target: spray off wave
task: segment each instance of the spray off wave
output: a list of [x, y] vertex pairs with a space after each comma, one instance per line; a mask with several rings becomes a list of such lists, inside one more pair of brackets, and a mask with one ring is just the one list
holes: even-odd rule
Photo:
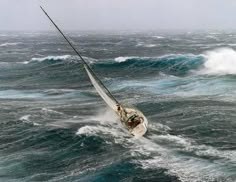
[[222, 49], [217, 49], [213, 51], [209, 51], [205, 53], [205, 59], [204, 68], [201, 70], [200, 71], [201, 74], [222, 75], [232, 74], [236, 74], [236, 66], [235, 68], [236, 61], [236, 51], [230, 48], [220, 48]]

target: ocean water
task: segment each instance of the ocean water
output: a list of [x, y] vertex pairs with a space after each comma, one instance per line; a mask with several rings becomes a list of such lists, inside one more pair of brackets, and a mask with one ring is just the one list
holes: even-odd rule
[[93, 88], [80, 62], [71, 49], [56, 32], [0, 32], [0, 181], [12, 182], [25, 181], [47, 181], [51, 182], [86, 181], [92, 182], [109, 181], [119, 181], [198, 182], [236, 182], [236, 50], [236, 32], [210, 32], [97, 32], [67, 32], [70, 38], [93, 69], [120, 102], [129, 105], [133, 105], [142, 111], [149, 120], [149, 130], [145, 137], [138, 139], [132, 138], [121, 125], [117, 117], [106, 105]]

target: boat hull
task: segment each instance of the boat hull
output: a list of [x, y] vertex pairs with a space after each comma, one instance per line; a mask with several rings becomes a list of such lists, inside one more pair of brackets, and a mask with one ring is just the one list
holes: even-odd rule
[[138, 138], [139, 137], [141, 137], [146, 134], [147, 130], [147, 120], [145, 123], [145, 121], [141, 123], [131, 130], [130, 133], [134, 136]]
[[123, 108], [121, 112], [118, 112], [118, 114], [120, 118], [121, 123], [127, 128], [130, 134], [136, 137], [142, 137], [147, 132], [148, 122], [146, 118], [143, 114], [143, 113], [136, 109], [132, 108]]

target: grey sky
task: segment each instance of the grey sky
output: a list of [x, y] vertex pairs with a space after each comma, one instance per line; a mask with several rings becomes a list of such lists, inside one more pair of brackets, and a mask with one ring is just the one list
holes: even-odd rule
[[236, 29], [236, 0], [39, 0], [0, 0], [0, 30], [52, 30], [52, 27], [39, 8], [40, 3], [63, 29], [80, 30], [147, 30], [170, 29], [184, 29], [188, 30], [197, 29]]

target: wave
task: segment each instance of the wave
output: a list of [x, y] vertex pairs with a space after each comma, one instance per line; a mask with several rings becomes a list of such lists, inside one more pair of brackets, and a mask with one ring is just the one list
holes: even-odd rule
[[[235, 161], [235, 151], [222, 151], [207, 145], [198, 145], [190, 139], [186, 138], [182, 136], [177, 136], [169, 134], [163, 135], [156, 135], [149, 133], [148, 138], [143, 138], [136, 140], [132, 138], [128, 138], [124, 131], [118, 128], [101, 125], [99, 126], [92, 126], [86, 125], [78, 129], [76, 133], [78, 135], [94, 136], [98, 136], [106, 139], [107, 144], [113, 143], [120, 144], [124, 147], [130, 149], [130, 154], [133, 158], [133, 162], [138, 164], [141, 168], [146, 169], [155, 169], [162, 168], [167, 169], [166, 173], [170, 175], [176, 176], [182, 181], [209, 181], [219, 179], [226, 174], [222, 171], [229, 166], [227, 166], [227, 161], [234, 163]], [[210, 158], [221, 161], [221, 164], [214, 162], [210, 160], [203, 160], [206, 158]], [[189, 155], [180, 155], [183, 153], [187, 153]], [[228, 176], [233, 175], [231, 174], [227, 174]], [[169, 144], [166, 146], [167, 142]]]
[[[30, 59], [32, 60], [23, 62], [23, 64], [36, 63], [42, 63], [53, 64], [58, 62], [67, 63], [82, 63], [78, 57], [79, 56], [71, 55], [60, 55], [56, 56], [48, 56], [39, 58], [35, 57], [37, 58], [32, 58]], [[86, 61], [88, 64], [92, 64], [98, 60], [89, 57], [83, 56], [83, 57]]]
[[64, 115], [64, 113], [60, 112], [47, 108], [42, 108], [41, 111], [46, 114], [51, 114]]
[[28, 64], [34, 62], [43, 62], [47, 61], [51, 62], [60, 60], [64, 60], [68, 59], [72, 57], [71, 55], [63, 55], [61, 56], [48, 56], [40, 58], [33, 58], [29, 61], [25, 61], [24, 64]]
[[155, 44], [146, 44], [142, 42], [139, 43], [135, 46], [138, 47], [142, 47], [149, 48], [156, 47], [159, 45]]
[[25, 115], [19, 118], [19, 120], [23, 122], [23, 123], [32, 124], [35, 126], [37, 126], [42, 125], [36, 122], [32, 122], [30, 119], [31, 115], [29, 114], [27, 115]]
[[162, 73], [169, 74], [177, 76], [183, 75], [194, 72], [195, 73], [200, 74], [219, 75], [236, 74], [236, 67], [234, 66], [236, 63], [236, 51], [231, 48], [221, 48], [205, 52], [202, 54], [197, 55], [189, 54], [176, 54], [166, 55], [159, 57], [119, 57], [115, 58], [115, 62], [120, 64], [120, 66], [125, 66], [135, 68], [139, 67], [148, 68], [154, 68], [158, 71], [161, 71]]
[[[112, 72], [116, 73], [120, 72], [124, 72], [124, 74], [134, 74], [137, 76], [143, 76], [152, 74], [161, 74], [177, 76], [183, 76], [188, 75], [193, 73], [196, 74], [236, 74], [236, 68], [233, 66], [236, 61], [236, 53], [233, 49], [227, 48], [223, 48], [206, 52], [202, 54], [194, 55], [196, 54], [173, 54], [165, 55], [157, 57], [145, 57], [131, 56], [117, 57], [113, 59], [99, 60], [91, 59], [93, 58], [84, 57], [87, 62], [98, 72], [104, 73], [107, 72]], [[68, 62], [73, 64], [71, 66], [78, 64], [79, 65], [69, 68], [75, 70], [80, 67], [81, 62], [76, 56], [68, 55], [63, 55], [61, 56], [48, 56], [40, 58], [33, 58], [29, 61], [24, 62], [24, 64], [42, 64], [50, 65], [54, 66], [55, 63], [59, 63], [61, 67], [56, 67], [59, 69], [67, 70], [64, 65], [68, 66]]]
[[29, 122], [29, 119], [31, 115], [25, 115], [21, 117], [20, 118], [19, 120], [23, 122]]
[[35, 93], [35, 91], [19, 90], [1, 90], [0, 93], [0, 99], [35, 99], [42, 98], [44, 95], [36, 91]]
[[20, 44], [19, 42], [11, 43], [7, 43], [9, 42], [1, 44], [0, 43], [0, 47], [14, 46]]
[[129, 59], [134, 59], [139, 57], [118, 57], [114, 59], [116, 60], [115, 61], [120, 63], [123, 62], [127, 61]]
[[165, 37], [161, 36], [152, 36], [153, 38], [160, 39], [165, 39]]
[[127, 69], [136, 71], [136, 69], [140, 70], [141, 69], [145, 69], [145, 71], [141, 71], [146, 73], [156, 71], [154, 72], [159, 72], [172, 75], [184, 75], [188, 73], [192, 70], [200, 69], [204, 62], [204, 58], [202, 55], [184, 54], [173, 54], [169, 55], [166, 55], [159, 57], [118, 57], [114, 59], [115, 63], [108, 63], [105, 65], [103, 64], [102, 66], [109, 66], [109, 69], [113, 67], [117, 69], [118, 67], [123, 68], [123, 70]]
[[[202, 55], [184, 54], [169, 54], [171, 55], [166, 55], [158, 57], [136, 57], [138, 56], [117, 57], [113, 59], [98, 60], [87, 57], [84, 57], [87, 63], [91, 65], [97, 72], [105, 73], [106, 72], [115, 72], [113, 73], [124, 72], [126, 74], [139, 73], [135, 76], [143, 76], [155, 73], [160, 74], [165, 73], [163, 74], [178, 76], [183, 76], [189, 73], [193, 70], [199, 69], [204, 63], [204, 58]], [[29, 61], [22, 62], [26, 65], [33, 65], [42, 66], [47, 65], [47, 68], [52, 67], [56, 65], [60, 65], [61, 67], [57, 67], [58, 70], [64, 71], [68, 69], [68, 64], [72, 64], [70, 65], [74, 67], [69, 68], [75, 70], [81, 67], [81, 61], [77, 59], [77, 56], [67, 55], [60, 56], [49, 56], [38, 58], [33, 58]], [[55, 69], [52, 70], [55, 71]]]
[[199, 71], [201, 72], [198, 72], [202, 74], [219, 75], [236, 74], [236, 67], [234, 66], [236, 63], [236, 51], [230, 48], [219, 48], [221, 49], [216, 49], [212, 51], [209, 51], [205, 53], [205, 57], [204, 68]]

